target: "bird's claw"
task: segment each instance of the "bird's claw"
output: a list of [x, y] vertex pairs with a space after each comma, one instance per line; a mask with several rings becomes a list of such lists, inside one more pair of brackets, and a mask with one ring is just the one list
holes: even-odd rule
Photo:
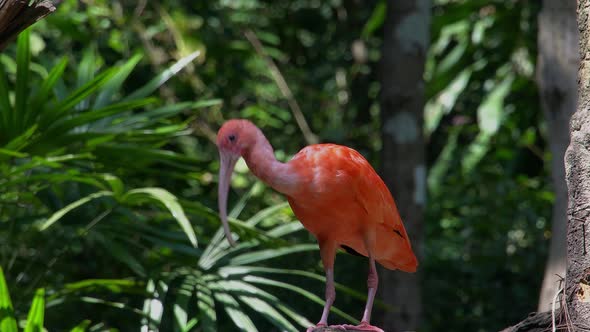
[[320, 332], [324, 331], [324, 328], [328, 329], [328, 328], [333, 330], [335, 329], [343, 331], [346, 331], [346, 328], [341, 325], [332, 325], [328, 326], [328, 325], [321, 323], [319, 323], [315, 326], [310, 327], [305, 331], [308, 332]]
[[361, 322], [361, 324], [354, 326], [356, 325], [348, 325], [348, 324], [338, 326], [344, 329], [344, 331], [354, 330], [355, 331], [378, 332], [385, 332], [380, 328], [369, 324], [369, 323], [365, 322]]

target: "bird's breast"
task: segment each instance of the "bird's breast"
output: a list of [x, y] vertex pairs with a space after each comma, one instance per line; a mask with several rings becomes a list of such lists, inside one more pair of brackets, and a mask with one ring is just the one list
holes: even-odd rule
[[336, 195], [326, 198], [322, 195], [315, 195], [311, 193], [306, 197], [289, 198], [289, 203], [295, 215], [300, 221], [306, 229], [319, 238], [328, 238], [343, 244], [348, 243], [350, 238], [357, 238], [364, 228], [367, 217], [365, 211], [361, 205], [353, 199], [342, 195]]

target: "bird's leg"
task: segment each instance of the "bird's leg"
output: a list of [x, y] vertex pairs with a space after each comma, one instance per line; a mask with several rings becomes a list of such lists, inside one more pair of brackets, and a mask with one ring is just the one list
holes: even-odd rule
[[350, 325], [344, 325], [340, 326], [347, 330], [375, 332], [384, 332], [383, 330], [377, 327], [370, 324], [370, 321], [373, 304], [378, 285], [378, 275], [376, 270], [375, 261], [372, 255], [369, 252], [369, 271], [367, 280], [368, 292], [368, 296], [367, 301], [364, 312], [363, 317], [360, 324], [356, 326]]
[[375, 262], [374, 258], [370, 254], [369, 258], [370, 266], [367, 280], [368, 294], [367, 302], [365, 307], [364, 314], [362, 319], [361, 324], [365, 323], [370, 325], [370, 321], [373, 304], [378, 285], [378, 275], [376, 269]]
[[320, 238], [319, 243], [320, 249], [320, 253], [326, 276], [325, 303], [322, 315], [320, 322], [316, 325], [327, 325], [327, 321], [330, 309], [335, 299], [334, 275], [333, 271], [336, 249], [335, 242], [322, 240]]
[[333, 268], [329, 268], [325, 270], [326, 276], [325, 300], [325, 303], [321, 318], [317, 326], [327, 326], [327, 322], [330, 309], [335, 299], [335, 290], [334, 283]]
[[[336, 244], [331, 241], [326, 241], [318, 238], [320, 249], [320, 253], [326, 276], [325, 301], [324, 307], [320, 321], [315, 325], [318, 327], [324, 327], [328, 325], [328, 317], [330, 309], [335, 299], [334, 274], [333, 270], [336, 251]], [[315, 328], [311, 327], [306, 331], [311, 331]]]

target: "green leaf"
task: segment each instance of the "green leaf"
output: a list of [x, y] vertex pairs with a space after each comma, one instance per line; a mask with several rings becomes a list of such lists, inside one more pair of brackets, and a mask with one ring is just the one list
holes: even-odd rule
[[49, 97], [51, 92], [59, 78], [62, 76], [68, 62], [68, 58], [63, 57], [52, 69], [49, 73], [47, 78], [43, 82], [39, 90], [31, 99], [30, 107], [30, 111], [25, 122], [27, 125], [30, 120], [35, 120], [37, 115], [40, 113], [42, 108], [47, 104], [50, 99]]
[[[162, 317], [162, 303], [157, 297], [165, 294], [159, 293], [160, 289], [156, 290], [156, 284], [153, 279], [149, 279], [146, 285], [146, 292], [154, 295], [150, 298], [146, 298], [144, 301], [142, 313], [141, 328], [143, 330], [150, 330], [148, 331], [156, 330], [161, 321]], [[164, 282], [160, 282], [161, 288], [163, 288], [163, 292], [167, 291], [167, 286]]]
[[116, 72], [116, 68], [111, 68], [98, 75], [93, 79], [76, 90], [52, 108], [51, 111], [46, 111], [43, 115], [40, 121], [43, 126], [47, 126], [60, 118], [64, 114], [90, 95], [94, 93], [110, 79]]
[[[220, 275], [226, 278], [234, 278], [239, 277], [242, 275], [254, 275], [259, 273], [270, 274], [274, 274], [295, 276], [299, 276], [311, 279], [325, 283], [326, 281], [325, 276], [311, 272], [302, 270], [288, 269], [272, 268], [252, 266], [225, 266], [218, 271]], [[338, 283], [335, 284], [336, 289], [345, 293], [353, 298], [364, 301], [366, 301], [366, 295], [353, 289]]]
[[27, 154], [3, 148], [0, 148], [0, 155], [4, 155], [19, 158], [23, 158], [27, 156]]
[[180, 330], [186, 330], [188, 326], [189, 322], [189, 302], [193, 294], [194, 288], [193, 284], [191, 283], [185, 278], [185, 279], [179, 289], [175, 291], [173, 306], [173, 310], [174, 320], [176, 324]]
[[45, 300], [45, 290], [42, 288], [36, 290], [35, 296], [28, 314], [27, 321], [24, 332], [44, 332], [44, 322]]
[[[261, 284], [281, 288], [286, 289], [294, 292], [314, 302], [323, 306], [325, 301], [324, 301], [317, 296], [310, 292], [300, 287], [296, 286], [286, 283], [270, 279], [257, 276], [246, 276], [242, 279], [246, 282]], [[355, 318], [347, 314], [341, 310], [333, 306], [332, 305], [331, 311], [343, 318], [355, 324], [360, 323]]]
[[113, 196], [113, 192], [107, 191], [100, 191], [82, 198], [74, 202], [69, 204], [56, 212], [41, 225], [40, 228], [41, 231], [45, 230], [56, 222], [60, 219], [66, 214], [72, 210], [93, 200], [99, 198], [107, 196]]
[[95, 304], [99, 304], [118, 309], [122, 309], [127, 310], [136, 314], [149, 320], [150, 318], [145, 316], [141, 310], [135, 308], [130, 306], [127, 304], [120, 302], [109, 301], [98, 298], [86, 296], [84, 296], [77, 298], [81, 301], [86, 303]]
[[387, 2], [382, 0], [378, 2], [373, 11], [370, 17], [363, 28], [361, 33], [361, 37], [365, 40], [372, 36], [374, 32], [382, 26], [385, 20], [387, 12]]
[[111, 174], [102, 174], [101, 177], [104, 181], [108, 183], [111, 188], [111, 190], [116, 198], [121, 198], [124, 193], [124, 185], [122, 181], [117, 177]]
[[239, 330], [247, 332], [258, 332], [254, 324], [250, 318], [242, 311], [238, 302], [231, 295], [222, 293], [215, 293], [215, 298], [220, 302], [224, 304], [223, 308]]
[[189, 332], [193, 330], [193, 328], [200, 322], [195, 318], [193, 318], [189, 320], [182, 331], [183, 332]]
[[147, 275], [145, 269], [141, 264], [130, 252], [127, 247], [120, 245], [117, 241], [113, 241], [105, 236], [96, 236], [97, 239], [102, 243], [105, 250], [110, 253], [113, 258], [123, 263], [138, 275], [141, 277], [145, 277]]
[[135, 290], [143, 284], [135, 280], [119, 279], [87, 279], [80, 281], [66, 284], [63, 289], [68, 292], [90, 291], [94, 292], [102, 290], [105, 290], [112, 293], [121, 293], [126, 291]]
[[85, 320], [70, 330], [70, 332], [85, 332], [89, 326], [90, 326], [91, 322], [90, 320]]
[[488, 133], [481, 131], [476, 137], [469, 145], [466, 152], [461, 161], [461, 164], [463, 173], [467, 173], [471, 172], [488, 151], [490, 147], [490, 143], [492, 136]]
[[216, 286], [215, 291], [229, 292], [238, 297], [243, 302], [257, 312], [282, 331], [292, 331], [296, 332], [297, 330], [284, 316], [273, 308], [282, 302], [276, 297], [254, 286], [239, 280], [221, 280], [213, 284]]
[[278, 226], [267, 232], [267, 236], [268, 235], [272, 237], [282, 237], [286, 235], [300, 231], [304, 229], [303, 225], [299, 222], [289, 222]]
[[217, 320], [215, 308], [215, 302], [210, 289], [202, 284], [200, 283], [196, 285], [197, 291], [197, 303], [199, 310], [199, 321], [201, 322], [201, 326], [204, 332], [216, 332], [217, 330], [216, 322]]
[[145, 85], [127, 96], [124, 100], [132, 100], [141, 98], [145, 98], [151, 94], [190, 63], [201, 54], [201, 51], [196, 51], [182, 58], [151, 80]]
[[268, 249], [248, 253], [236, 256], [231, 259], [229, 263], [231, 265], [242, 265], [267, 260], [278, 257], [294, 253], [301, 252], [318, 250], [318, 246], [314, 244], [299, 244], [288, 247]]
[[473, 70], [471, 68], [467, 68], [460, 73], [448, 86], [435, 97], [428, 101], [424, 110], [425, 133], [428, 137], [437, 128], [443, 116], [447, 114], [453, 109], [458, 98], [465, 89], [470, 79]]
[[495, 86], [485, 98], [482, 103], [478, 108], [477, 112], [478, 118], [478, 125], [483, 134], [493, 135], [497, 132], [503, 119], [504, 100], [510, 91], [513, 79], [513, 75], [509, 75], [503, 79], [502, 82]]
[[10, 102], [8, 85], [5, 71], [3, 67], [4, 66], [0, 66], [0, 128], [3, 132], [7, 132], [12, 126], [12, 118], [13, 110]]
[[268, 320], [274, 325], [282, 331], [297, 332], [297, 329], [281, 314], [270, 305], [266, 302], [258, 298], [251, 296], [247, 296], [238, 296], [238, 298], [252, 309], [260, 314]]
[[7, 332], [18, 332], [17, 325], [11, 300], [2, 267], [0, 267], [0, 331]]
[[178, 201], [176, 196], [175, 196], [165, 189], [152, 187], [153, 188], [140, 188], [131, 190], [124, 195], [123, 201], [128, 201], [137, 195], [150, 197], [160, 202], [165, 205], [172, 215], [177, 221], [187, 236], [194, 247], [197, 247], [197, 239], [191, 224]]
[[[96, 53], [92, 46], [85, 49], [81, 60], [77, 67], [77, 81], [76, 88], [82, 87], [85, 83], [89, 82], [93, 78], [96, 71], [97, 61]], [[89, 107], [89, 102], [87, 97], [78, 103], [75, 107], [78, 111]]]
[[18, 35], [17, 46], [17, 53], [16, 57], [17, 61], [17, 69], [15, 93], [15, 109], [14, 107], [15, 116], [13, 125], [18, 129], [22, 129], [24, 125], [23, 121], [26, 117], [27, 108], [26, 103], [28, 99], [28, 94], [29, 76], [30, 72], [29, 68], [30, 62], [30, 29], [26, 29]]
[[37, 125], [33, 125], [25, 131], [25, 132], [14, 138], [5, 145], [5, 149], [16, 151], [18, 151], [23, 149], [30, 144], [31, 137], [36, 133], [37, 129]]
[[127, 78], [142, 58], [142, 54], [136, 54], [124, 64], [119, 67], [116, 73], [105, 84], [98, 95], [93, 105], [94, 109], [105, 107], [110, 102], [115, 94], [121, 87], [123, 83]]
[[436, 194], [440, 193], [442, 189], [442, 185], [444, 177], [453, 165], [455, 153], [458, 147], [459, 131], [455, 130], [450, 132], [447, 142], [439, 155], [439, 156], [431, 168], [428, 173], [427, 180], [428, 190], [433, 193]]
[[54, 137], [60, 134], [65, 133], [76, 127], [90, 124], [95, 121], [125, 112], [154, 103], [157, 100], [154, 98], [148, 98], [127, 102], [123, 102], [111, 105], [101, 109], [91, 110], [84, 112], [78, 113], [73, 116], [63, 120], [59, 120], [50, 126], [47, 133], [44, 135], [47, 137]]
[[264, 209], [260, 211], [253, 216], [244, 222], [250, 226], [255, 226], [263, 220], [275, 214], [276, 214], [282, 210], [288, 208], [289, 205], [288, 202], [282, 202], [284, 203], [277, 204]]

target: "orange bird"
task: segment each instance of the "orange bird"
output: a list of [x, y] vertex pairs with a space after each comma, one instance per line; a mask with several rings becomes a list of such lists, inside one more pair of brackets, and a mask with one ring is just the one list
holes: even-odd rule
[[411, 248], [411, 244], [391, 194], [382, 180], [364, 157], [354, 149], [334, 144], [319, 144], [307, 146], [286, 163], [276, 161], [272, 147], [260, 129], [248, 120], [228, 120], [219, 130], [217, 140], [221, 163], [219, 177], [219, 210], [226, 237], [234, 245], [227, 219], [227, 197], [232, 173], [238, 158], [243, 157], [251, 171], [266, 184], [287, 196], [288, 201], [297, 218], [317, 239], [326, 276], [325, 305], [318, 327], [327, 326], [329, 310], [335, 299], [335, 293], [333, 269], [336, 251], [340, 247], [353, 250], [369, 258], [368, 297], [361, 324], [357, 326], [344, 325], [334, 326], [344, 330], [348, 328], [365, 331], [384, 331], [370, 324], [370, 317], [378, 282], [375, 260], [387, 269], [416, 272], [417, 260]]

